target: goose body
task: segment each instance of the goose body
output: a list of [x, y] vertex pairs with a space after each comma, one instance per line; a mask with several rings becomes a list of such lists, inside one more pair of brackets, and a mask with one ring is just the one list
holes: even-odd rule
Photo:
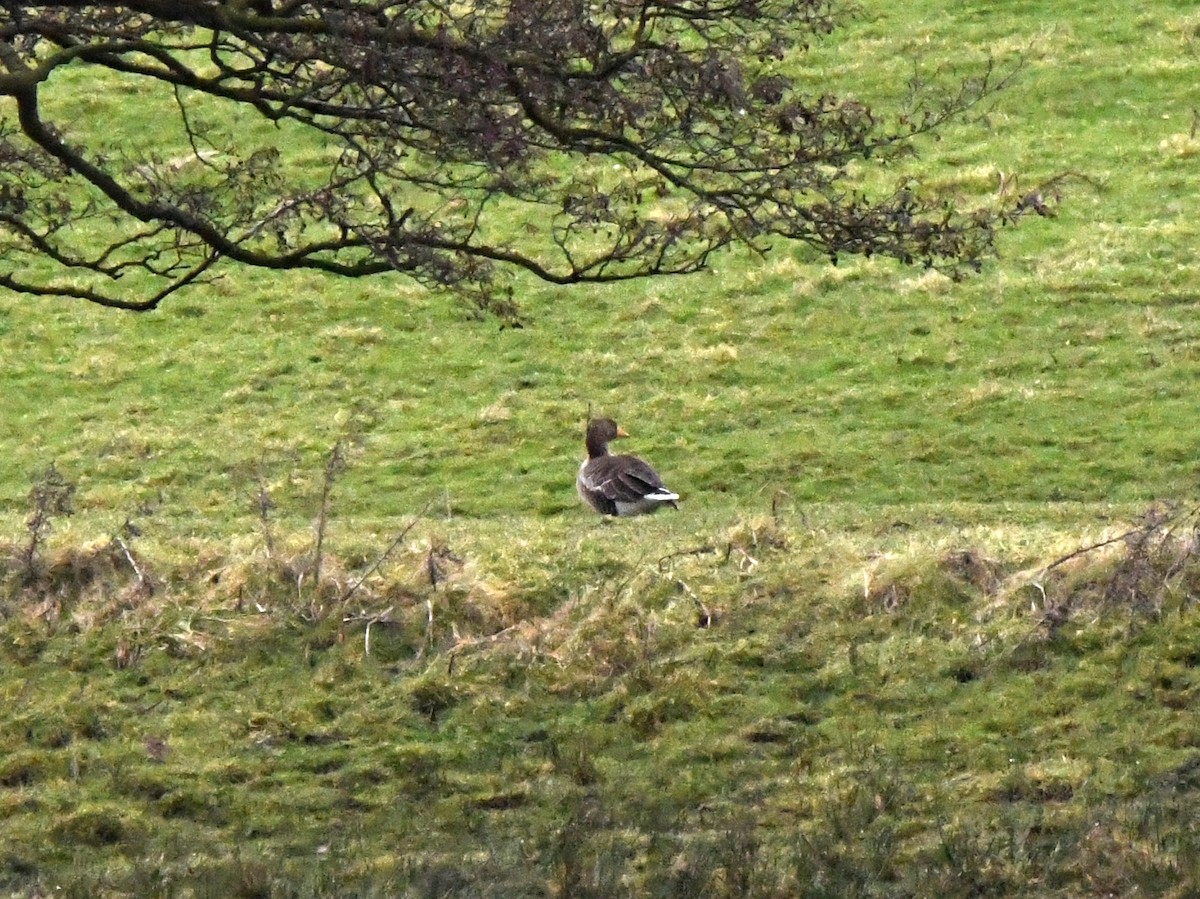
[[600, 514], [621, 517], [652, 513], [665, 505], [678, 509], [679, 496], [668, 489], [654, 469], [645, 461], [635, 456], [609, 454], [608, 443], [615, 439], [629, 435], [612, 420], [607, 418], [589, 420], [586, 441], [588, 455], [581, 465], [577, 477], [577, 490], [584, 501]]

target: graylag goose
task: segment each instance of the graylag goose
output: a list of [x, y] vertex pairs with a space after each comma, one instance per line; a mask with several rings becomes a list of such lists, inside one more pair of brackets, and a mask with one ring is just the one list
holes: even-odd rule
[[643, 460], [631, 455], [611, 455], [607, 447], [611, 440], [630, 436], [611, 419], [598, 418], [589, 420], [586, 437], [587, 457], [580, 467], [577, 478], [577, 488], [581, 498], [597, 512], [606, 515], [623, 517], [651, 513], [666, 505], [678, 509], [677, 501], [680, 497], [668, 489], [653, 468]]

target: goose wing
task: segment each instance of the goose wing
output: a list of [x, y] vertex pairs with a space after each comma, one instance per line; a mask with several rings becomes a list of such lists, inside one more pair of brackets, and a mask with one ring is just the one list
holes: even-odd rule
[[668, 490], [660, 477], [648, 463], [637, 457], [624, 455], [598, 457], [588, 461], [580, 472], [580, 481], [585, 488], [595, 492], [611, 502], [635, 503], [649, 497], [672, 499], [678, 498]]

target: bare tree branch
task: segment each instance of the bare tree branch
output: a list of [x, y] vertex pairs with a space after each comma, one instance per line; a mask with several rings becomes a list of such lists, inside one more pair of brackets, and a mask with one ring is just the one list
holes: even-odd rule
[[[974, 270], [994, 252], [997, 227], [1052, 207], [1002, 197], [981, 208], [963, 208], [908, 185], [876, 197], [851, 174], [853, 162], [890, 162], [911, 151], [912, 141], [987, 102], [1013, 75], [988, 65], [947, 92], [915, 91], [909, 106], [889, 119], [850, 97], [808, 93], [790, 80], [784, 60], [833, 30], [841, 3], [831, 0], [511, 0], [488, 4], [445, 4], [432, 0], [132, 0], [118, 4], [71, 1], [25, 5], [0, 2], [0, 285], [26, 293], [79, 299], [125, 309], [147, 309], [230, 263], [277, 270], [306, 269], [353, 277], [393, 272], [488, 299], [503, 291], [503, 272], [520, 270], [561, 285], [700, 271], [718, 250], [739, 244], [764, 253], [775, 239], [801, 241], [833, 260], [845, 254], [879, 255], [959, 273]], [[137, 81], [160, 123], [174, 125], [173, 138], [150, 140], [113, 122], [70, 121], [55, 98], [82, 78], [97, 86]], [[214, 102], [250, 112], [266, 129], [224, 127], [196, 112]], [[81, 225], [102, 220], [111, 243], [100, 247]]]

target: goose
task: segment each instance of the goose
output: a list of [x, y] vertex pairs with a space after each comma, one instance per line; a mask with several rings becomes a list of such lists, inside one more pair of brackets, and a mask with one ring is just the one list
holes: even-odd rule
[[623, 517], [651, 513], [666, 505], [678, 509], [677, 501], [680, 497], [668, 489], [653, 468], [646, 461], [631, 455], [611, 455], [607, 447], [611, 440], [630, 436], [610, 418], [595, 418], [588, 422], [586, 437], [587, 458], [582, 463], [577, 476], [577, 489], [581, 498], [596, 511], [604, 515]]

